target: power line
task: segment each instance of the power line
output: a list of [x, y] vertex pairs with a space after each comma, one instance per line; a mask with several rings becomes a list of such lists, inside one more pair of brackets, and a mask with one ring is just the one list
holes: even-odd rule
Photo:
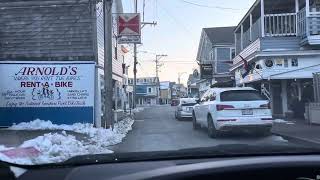
[[181, 25], [178, 27], [182, 27], [188, 35], [193, 33], [191, 32], [193, 31], [190, 31], [188, 27], [187, 27], [172, 15], [166, 8], [162, 7], [161, 7], [164, 11], [166, 15], [170, 18], [175, 22], [174, 25], [178, 25], [176, 24]]
[[231, 8], [227, 7], [216, 6], [212, 6], [201, 4], [196, 3], [184, 0], [181, 0], [182, 2], [196, 6], [201, 7], [216, 9], [225, 10], [233, 10], [237, 11], [242, 10], [244, 9]]

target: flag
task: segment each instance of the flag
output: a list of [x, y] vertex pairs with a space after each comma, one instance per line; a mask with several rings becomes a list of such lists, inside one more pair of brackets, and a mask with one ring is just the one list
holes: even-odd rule
[[123, 53], [128, 53], [129, 51], [125, 46], [121, 45], [121, 49]]
[[243, 58], [243, 57], [239, 55], [243, 62], [243, 68], [244, 72], [242, 74], [242, 78], [245, 78], [249, 73], [251, 69], [251, 68], [248, 63], [248, 61]]

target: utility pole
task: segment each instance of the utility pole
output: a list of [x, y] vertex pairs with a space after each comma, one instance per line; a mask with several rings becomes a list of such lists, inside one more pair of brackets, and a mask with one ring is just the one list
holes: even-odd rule
[[112, 0], [105, 0], [103, 1], [104, 11], [104, 49], [104, 77], [105, 87], [104, 85], [105, 93], [105, 101], [104, 118], [102, 123], [102, 127], [109, 128], [113, 123], [112, 99], [113, 95], [112, 74]]
[[[137, 46], [135, 42], [134, 44], [134, 65], [133, 70], [134, 76], [134, 80], [133, 84], [134, 82], [133, 93], [133, 104], [132, 102], [133, 108], [136, 108], [136, 80], [137, 68], [136, 66], [138, 62], [137, 61]], [[135, 8], [134, 9], [135, 13], [137, 13], [138, 2], [137, 1], [139, 0], [135, 0], [134, 3]]]
[[[133, 71], [134, 75], [133, 90], [133, 99], [132, 108], [136, 108], [136, 79], [137, 69], [136, 65], [138, 64], [137, 59], [137, 46], [135, 42], [134, 45], [134, 64]], [[138, 0], [134, 0], [134, 13], [138, 13]], [[142, 27], [140, 28], [142, 28], [146, 25], [157, 25], [157, 23], [155, 22], [142, 22]]]
[[164, 54], [160, 55], [156, 55], [155, 64], [156, 62], [156, 70], [157, 86], [157, 97], [156, 101], [157, 99], [157, 104], [159, 104], [159, 97], [160, 85], [159, 74], [159, 70], [162, 65], [163, 64], [159, 64], [159, 60], [163, 57], [164, 57], [168, 56]]
[[183, 74], [187, 74], [187, 72], [182, 72], [178, 73], [178, 83], [179, 89], [178, 87], [179, 91], [179, 98], [181, 95], [181, 77]]

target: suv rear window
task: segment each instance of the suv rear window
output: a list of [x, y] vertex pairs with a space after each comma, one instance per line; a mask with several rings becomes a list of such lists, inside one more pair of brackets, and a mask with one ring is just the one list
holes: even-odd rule
[[249, 90], [233, 90], [231, 91], [226, 91], [221, 93], [220, 96], [220, 100], [223, 101], [252, 101], [261, 100], [265, 100], [267, 99], [258, 92], [259, 91]]
[[197, 104], [198, 103], [183, 103], [185, 104], [181, 104], [181, 106], [193, 106]]

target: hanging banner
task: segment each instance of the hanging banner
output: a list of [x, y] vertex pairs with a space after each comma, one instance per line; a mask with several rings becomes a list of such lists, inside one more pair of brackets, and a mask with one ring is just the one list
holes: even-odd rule
[[94, 93], [94, 82], [95, 62], [76, 62], [69, 63], [65, 61], [45, 62], [0, 62], [0, 117], [6, 117], [1, 119], [11, 122], [0, 122], [0, 126], [4, 126], [11, 123], [17, 123], [20, 121], [25, 121], [37, 119], [50, 120], [58, 124], [71, 124], [77, 122], [82, 122], [93, 123]]

